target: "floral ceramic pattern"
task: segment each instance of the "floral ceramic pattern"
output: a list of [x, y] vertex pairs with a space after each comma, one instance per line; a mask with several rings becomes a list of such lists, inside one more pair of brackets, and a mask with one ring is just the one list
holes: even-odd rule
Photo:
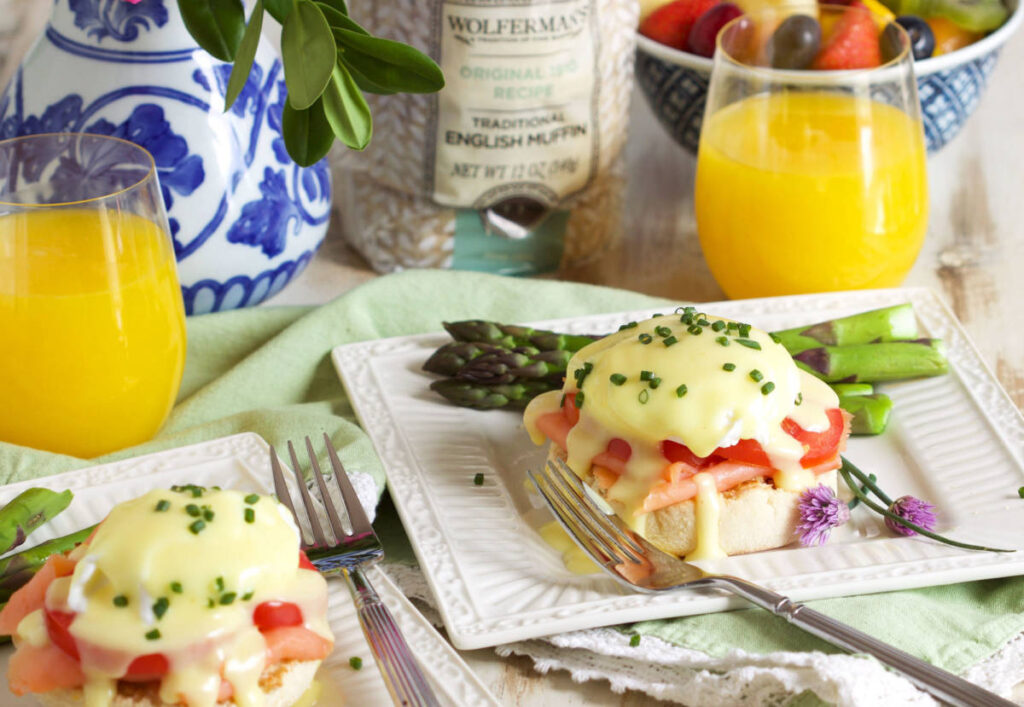
[[164, 26], [168, 20], [168, 12], [162, 0], [140, 0], [136, 3], [119, 0], [69, 0], [71, 10], [75, 16], [75, 26], [86, 31], [88, 35], [100, 41], [107, 37], [126, 42], [134, 41], [139, 35], [140, 29], [148, 30], [152, 28]]

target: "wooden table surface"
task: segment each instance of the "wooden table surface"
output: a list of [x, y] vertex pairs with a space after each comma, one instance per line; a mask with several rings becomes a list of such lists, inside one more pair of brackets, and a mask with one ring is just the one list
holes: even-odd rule
[[[931, 198], [929, 231], [925, 246], [905, 284], [932, 287], [949, 302], [1016, 405], [1024, 408], [1024, 119], [1024, 84], [1019, 67], [1024, 66], [1024, 32], [1009, 40], [979, 107], [962, 133], [928, 164]], [[709, 301], [725, 298], [704, 263], [696, 235], [693, 202], [694, 158], [674, 143], [656, 122], [639, 91], [634, 97], [628, 148], [629, 182], [623, 237], [598, 263], [557, 274], [564, 279], [614, 286], [678, 300]], [[604, 681], [575, 685], [564, 672], [540, 676], [527, 658], [501, 659], [488, 649], [463, 653], [467, 660], [504, 704], [529, 706], [644, 705], [652, 701], [640, 693], [613, 694]], [[344, 242], [341, 233], [333, 226], [328, 239], [305, 273], [269, 304], [319, 304], [376, 276]], [[51, 4], [35, 0], [0, 0], [0, 85], [4, 85], [17, 60], [40, 29]]]

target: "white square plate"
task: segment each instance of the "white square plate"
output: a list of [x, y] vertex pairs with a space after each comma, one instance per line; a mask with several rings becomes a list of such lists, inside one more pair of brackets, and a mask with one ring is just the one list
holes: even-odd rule
[[[216, 485], [268, 494], [273, 494], [268, 444], [256, 434], [248, 433], [75, 471], [0, 488], [0, 503], [5, 503], [25, 489], [32, 486], [74, 491], [75, 497], [69, 508], [31, 537], [33, 543], [73, 532], [99, 522], [114, 504], [139, 496], [150, 490], [180, 484]], [[318, 707], [339, 707], [343, 705], [387, 705], [392, 703], [362, 631], [347, 588], [342, 580], [330, 580], [329, 621], [337, 642], [331, 655], [324, 661], [317, 678], [324, 686]], [[453, 706], [498, 704], [452, 648], [416, 610], [384, 574], [374, 569], [369, 576], [388, 606], [443, 704]], [[17, 698], [9, 692], [5, 680], [0, 680], [0, 705], [12, 706], [29, 702], [30, 698]], [[0, 675], [6, 675], [11, 647], [0, 649]], [[357, 671], [349, 666], [350, 657], [361, 657], [363, 668]]]
[[[742, 601], [716, 591], [698, 590], [655, 596], [628, 593], [605, 575], [572, 575], [535, 530], [551, 518], [524, 485], [525, 469], [542, 465], [546, 451], [531, 444], [516, 412], [480, 412], [449, 405], [427, 388], [433, 377], [420, 371], [429, 354], [448, 339], [443, 333], [392, 338], [337, 347], [332, 356], [357, 413], [383, 461], [393, 497], [456, 647], [471, 649], [571, 630], [649, 619], [713, 612], [744, 606]], [[768, 330], [778, 330], [908, 301], [912, 302], [925, 334], [946, 340], [952, 370], [948, 376], [882, 385], [894, 402], [893, 420], [883, 436], [852, 438], [845, 454], [863, 470], [877, 474], [881, 485], [893, 498], [909, 493], [936, 504], [940, 515], [938, 531], [967, 542], [993, 547], [1018, 548], [1024, 535], [1024, 513], [1016, 490], [1024, 484], [1024, 420], [984, 363], [951, 312], [930, 290], [896, 289], [700, 304], [703, 311], [748, 322]], [[734, 557], [716, 563], [714, 570], [742, 576], [799, 600], [878, 592], [1024, 573], [1024, 553], [969, 552], [920, 538], [892, 537], [878, 518], [862, 507], [824, 548], [795, 547]], [[540, 322], [541, 327], [576, 333], [608, 333], [627, 321], [650, 316], [654, 310]], [[483, 486], [472, 483], [476, 473], [484, 473]]]

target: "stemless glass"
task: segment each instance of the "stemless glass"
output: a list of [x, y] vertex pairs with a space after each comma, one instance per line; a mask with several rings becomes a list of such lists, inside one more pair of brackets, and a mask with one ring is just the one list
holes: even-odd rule
[[178, 391], [185, 358], [184, 312], [173, 249], [153, 159], [143, 148], [121, 139], [85, 134], [48, 134], [0, 141], [0, 365], [0, 441], [87, 458], [143, 442], [155, 434], [166, 419]]
[[792, 12], [785, 7], [735, 19], [719, 33], [698, 153], [695, 202], [698, 232], [704, 254], [715, 279], [730, 297], [737, 298], [893, 286], [900, 283], [912, 267], [925, 237], [928, 209], [924, 137], [908, 36], [896, 22], [886, 25], [864, 8], [820, 5], [817, 9], [823, 47], [837, 28], [865, 14], [878, 30], [882, 66], [856, 70], [803, 70], [774, 67], [807, 64], [807, 56], [792, 56], [802, 48], [782, 41], [794, 32], [775, 32]]

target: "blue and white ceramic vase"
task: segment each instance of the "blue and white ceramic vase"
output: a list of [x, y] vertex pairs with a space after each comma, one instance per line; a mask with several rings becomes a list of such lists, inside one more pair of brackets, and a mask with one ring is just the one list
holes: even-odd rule
[[230, 111], [224, 112], [224, 95], [231, 68], [200, 50], [184, 26], [175, 0], [56, 0], [48, 26], [25, 59], [0, 99], [0, 138], [47, 132], [80, 131], [123, 137], [143, 146], [154, 155], [171, 228], [187, 313], [196, 314], [255, 305], [279, 291], [308, 264], [325, 235], [330, 212], [330, 177], [326, 160], [306, 169], [296, 166], [287, 155], [281, 133], [281, 117], [286, 95], [282, 65], [271, 48], [262, 45], [245, 88]]

